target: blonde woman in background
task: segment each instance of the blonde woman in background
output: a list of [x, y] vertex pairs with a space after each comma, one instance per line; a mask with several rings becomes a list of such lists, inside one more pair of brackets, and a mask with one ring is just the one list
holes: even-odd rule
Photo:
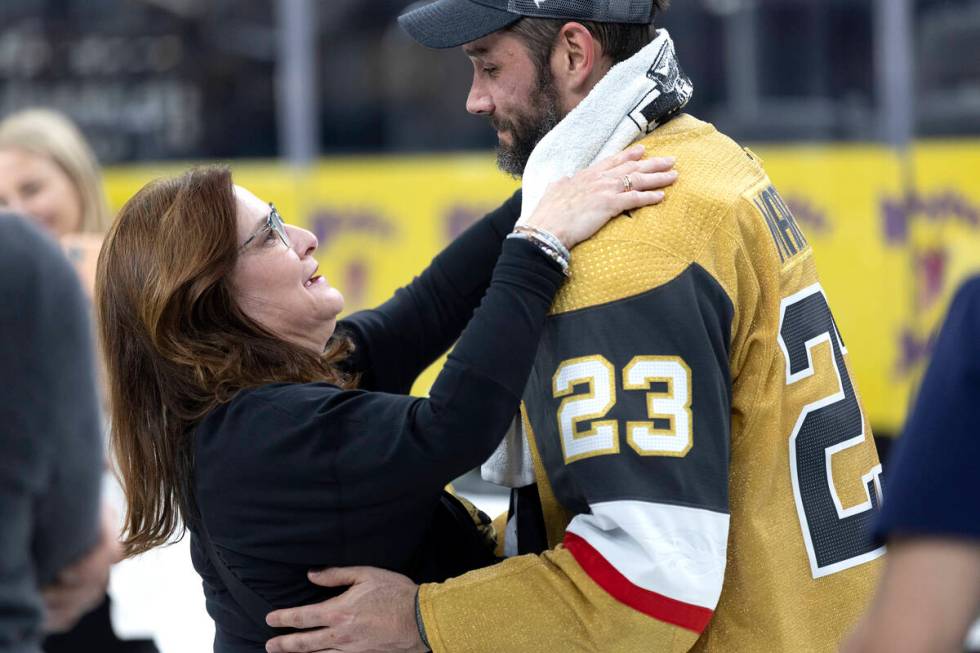
[[[46, 109], [29, 109], [11, 115], [0, 121], [0, 209], [7, 209], [32, 219], [61, 244], [75, 268], [90, 299], [94, 288], [96, 262], [104, 234], [111, 222], [99, 165], [91, 148], [78, 128], [65, 115]], [[109, 603], [105, 596], [110, 566], [121, 558], [121, 550], [117, 540], [118, 529], [113, 508], [104, 508], [100, 544], [84, 557], [64, 570], [51, 586], [43, 588], [47, 614], [46, 630], [50, 633], [63, 633], [48, 637], [44, 644], [45, 653], [96, 651], [104, 653], [153, 653], [157, 648], [150, 642], [122, 642], [115, 637], [109, 618]]]
[[90, 297], [94, 284], [95, 264], [103, 235], [110, 224], [110, 215], [105, 197], [99, 165], [90, 147], [77, 127], [62, 114], [47, 109], [29, 109], [9, 116], [0, 122], [0, 206], [32, 218], [61, 243], [82, 279], [83, 285]]

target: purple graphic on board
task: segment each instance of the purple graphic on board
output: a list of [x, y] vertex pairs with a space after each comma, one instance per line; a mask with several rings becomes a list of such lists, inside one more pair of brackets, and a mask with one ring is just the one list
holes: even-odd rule
[[980, 207], [975, 206], [956, 189], [945, 189], [929, 195], [923, 195], [916, 192], [901, 198], [883, 198], [880, 202], [881, 216], [883, 220], [883, 231], [887, 242], [905, 244], [908, 240], [909, 227], [913, 220], [921, 219], [930, 222], [958, 221], [975, 228], [980, 227]]
[[915, 253], [913, 262], [915, 273], [917, 298], [917, 306], [922, 310], [926, 310], [932, 307], [940, 298], [945, 287], [948, 265], [948, 251], [944, 248], [931, 248]]
[[342, 291], [345, 299], [345, 303], [351, 306], [365, 306], [370, 269], [369, 263], [361, 259], [355, 259], [348, 262], [345, 267], [344, 272]]
[[[940, 324], [936, 325], [927, 335], [920, 336], [913, 325], [918, 314], [934, 308], [948, 290], [951, 283], [957, 283], [959, 279], [950, 279], [950, 253], [945, 243], [941, 242], [937, 245], [913, 250], [911, 256], [913, 272], [915, 315], [909, 316], [909, 324], [903, 327], [899, 335], [899, 357], [896, 363], [896, 373], [903, 377], [918, 368], [930, 355]], [[882, 231], [886, 245], [909, 245], [912, 224], [921, 221], [934, 225], [961, 224], [980, 231], [980, 209], [956, 189], [949, 188], [926, 194], [915, 191], [903, 197], [883, 197], [879, 203]]]
[[828, 235], [832, 228], [826, 213], [803, 195], [783, 195], [786, 204], [799, 225], [803, 228], [806, 234]]
[[488, 205], [454, 205], [448, 208], [443, 220], [444, 227], [443, 231], [445, 240], [447, 243], [452, 241], [483, 216], [495, 207]]
[[[396, 237], [398, 230], [395, 224], [388, 220], [380, 213], [365, 209], [352, 209], [342, 210], [329, 207], [318, 206], [311, 211], [309, 221], [311, 229], [319, 241], [321, 248], [329, 244], [343, 234], [366, 234], [384, 241], [391, 240]], [[346, 304], [349, 309], [354, 309], [364, 306], [367, 298], [371, 274], [369, 262], [360, 258], [354, 258], [345, 264], [340, 287], [344, 295]]]
[[323, 246], [343, 233], [366, 233], [385, 240], [393, 238], [398, 231], [395, 225], [380, 213], [364, 209], [339, 210], [327, 207], [316, 207], [311, 211], [309, 222], [314, 233]]

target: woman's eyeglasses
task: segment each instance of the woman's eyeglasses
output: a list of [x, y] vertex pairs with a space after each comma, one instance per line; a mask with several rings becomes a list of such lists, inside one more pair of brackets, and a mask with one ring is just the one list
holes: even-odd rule
[[270, 211], [265, 223], [240, 246], [239, 251], [243, 251], [257, 238], [269, 233], [274, 233], [288, 249], [292, 247], [286, 232], [285, 225], [280, 215], [274, 205], [270, 201], [269, 205]]

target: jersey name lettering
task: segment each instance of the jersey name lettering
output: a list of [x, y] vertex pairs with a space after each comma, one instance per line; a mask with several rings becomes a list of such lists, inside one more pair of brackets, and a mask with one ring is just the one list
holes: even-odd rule
[[794, 217], [786, 204], [773, 186], [769, 186], [755, 198], [754, 203], [765, 218], [768, 227], [780, 256], [781, 262], [788, 260], [806, 248], [807, 242]]

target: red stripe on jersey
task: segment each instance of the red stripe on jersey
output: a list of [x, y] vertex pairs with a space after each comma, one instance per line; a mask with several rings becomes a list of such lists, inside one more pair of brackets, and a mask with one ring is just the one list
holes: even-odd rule
[[635, 585], [624, 576], [584, 539], [573, 533], [566, 532], [563, 543], [583, 569], [598, 585], [619, 601], [653, 618], [696, 632], [701, 633], [710, 621], [713, 614], [711, 609], [682, 602]]

